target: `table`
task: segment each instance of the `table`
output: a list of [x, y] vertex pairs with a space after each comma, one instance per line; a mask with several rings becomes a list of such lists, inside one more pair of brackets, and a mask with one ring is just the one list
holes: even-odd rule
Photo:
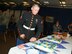
[[70, 43], [68, 44], [60, 44], [62, 45], [67, 49], [62, 49], [56, 48], [61, 52], [55, 52], [58, 54], [71, 54], [72, 48], [72, 37], [69, 37], [69, 38], [64, 41], [66, 41]]
[[[71, 54], [72, 48], [72, 37], [68, 37], [65, 41], [69, 43], [61, 44], [59, 44], [65, 47], [67, 49], [56, 48], [57, 51], [56, 52], [55, 50], [56, 54]], [[27, 52], [22, 49], [20, 49], [16, 46], [15, 46], [11, 48], [10, 49], [8, 53], [9, 54], [27, 54], [25, 53]], [[34, 49], [33, 49], [31, 54], [38, 54], [40, 52], [38, 50]], [[25, 44], [31, 45], [33, 44], [29, 43], [31, 42]], [[45, 37], [43, 38], [41, 39], [43, 39], [47, 38]], [[50, 54], [55, 54], [53, 53], [52, 53]], [[37, 53], [34, 52], [39, 52]], [[47, 54], [49, 54], [48, 52]]]

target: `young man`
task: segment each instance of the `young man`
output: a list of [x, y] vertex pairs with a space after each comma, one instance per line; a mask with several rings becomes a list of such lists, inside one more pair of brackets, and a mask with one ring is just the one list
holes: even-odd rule
[[[39, 5], [35, 4], [31, 7], [31, 12], [25, 12], [21, 15], [20, 20], [19, 19], [17, 26], [18, 24], [19, 36], [17, 40], [17, 45], [31, 41], [30, 42], [36, 41], [38, 37], [42, 31], [42, 22], [41, 18], [38, 14], [38, 13], [40, 9]], [[37, 27], [37, 31], [35, 35], [34, 33], [36, 29]]]

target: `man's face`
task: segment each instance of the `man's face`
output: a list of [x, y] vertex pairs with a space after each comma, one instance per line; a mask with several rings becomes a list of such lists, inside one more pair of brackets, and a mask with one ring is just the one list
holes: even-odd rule
[[59, 22], [57, 20], [56, 25], [59, 26]]
[[39, 11], [40, 8], [39, 7], [35, 5], [35, 7], [34, 5], [31, 9], [33, 14], [36, 15]]

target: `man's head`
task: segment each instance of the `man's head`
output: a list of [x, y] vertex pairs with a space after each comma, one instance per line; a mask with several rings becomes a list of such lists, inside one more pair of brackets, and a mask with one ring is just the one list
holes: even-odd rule
[[36, 15], [39, 11], [40, 8], [38, 4], [34, 4], [31, 8], [32, 12], [32, 14]]
[[57, 21], [56, 24], [56, 26], [59, 26], [59, 21]]

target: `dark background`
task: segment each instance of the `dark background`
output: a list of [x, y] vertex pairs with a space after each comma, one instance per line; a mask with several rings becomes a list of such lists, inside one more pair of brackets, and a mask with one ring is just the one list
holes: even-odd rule
[[[52, 31], [52, 25], [58, 20], [62, 26], [63, 30], [67, 30], [68, 26], [68, 24], [72, 23], [72, 9], [66, 9], [68, 8], [64, 9], [66, 8], [60, 8], [46, 7], [41, 7], [39, 14], [40, 15], [45, 18], [42, 19], [44, 20], [44, 29], [43, 29], [45, 33], [47, 33], [49, 29], [49, 33], [51, 29]], [[21, 5], [15, 6], [10, 7], [12, 6], [10, 6], [2, 5], [0, 6], [1, 8], [0, 9], [4, 10], [8, 9], [17, 10], [22, 10], [20, 11], [25, 10], [26, 10], [30, 11], [30, 7], [25, 7]], [[45, 17], [46, 19], [46, 16], [50, 16], [54, 17], [54, 22], [52, 23], [46, 22]]]

